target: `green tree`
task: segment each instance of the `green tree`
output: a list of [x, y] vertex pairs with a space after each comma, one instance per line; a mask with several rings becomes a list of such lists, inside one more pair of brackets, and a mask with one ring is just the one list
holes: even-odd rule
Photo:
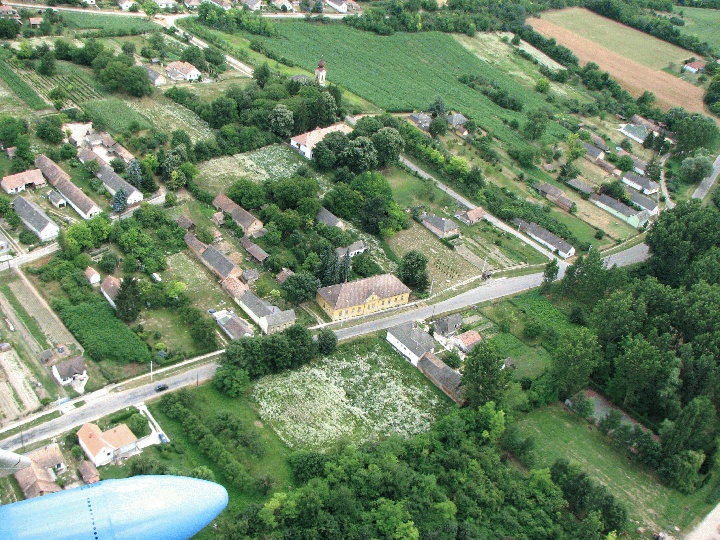
[[100, 260], [98, 264], [100, 270], [107, 274], [112, 274], [115, 270], [119, 262], [118, 256], [112, 251], [107, 251]]
[[571, 163], [577, 159], [585, 155], [586, 151], [585, 147], [582, 141], [577, 133], [572, 133], [567, 137], [568, 153], [567, 162]]
[[592, 372], [599, 362], [600, 358], [600, 350], [596, 336], [590, 329], [580, 328], [562, 334], [552, 354], [552, 362], [550, 370], [550, 375], [557, 386], [560, 398], [564, 399], [570, 397], [586, 387]]
[[8, 40], [13, 39], [17, 36], [20, 31], [21, 26], [19, 22], [13, 19], [6, 18], [2, 18], [0, 21], [0, 39]]
[[215, 387], [223, 393], [230, 397], [239, 397], [246, 391], [250, 383], [247, 371], [243, 369], [226, 365], [219, 368], [216, 372], [213, 378], [213, 383]]
[[447, 119], [443, 116], [437, 116], [432, 119], [428, 128], [428, 131], [432, 137], [436, 138], [445, 135], [447, 132]]
[[651, 159], [647, 162], [646, 169], [645, 173], [647, 177], [656, 182], [660, 182], [662, 174], [662, 167], [659, 162], [656, 155], [653, 155]]
[[132, 322], [136, 320], [140, 313], [142, 305], [142, 298], [136, 278], [129, 277], [124, 279], [116, 296], [115, 300], [117, 317], [126, 322]]
[[428, 260], [426, 256], [420, 252], [415, 250], [411, 250], [403, 256], [398, 271], [398, 278], [409, 287], [419, 292], [424, 292], [428, 289], [430, 282], [427, 270], [427, 266]]
[[39, 63], [37, 67], [37, 72], [42, 75], [47, 76], [51, 76], [55, 75], [56, 71], [56, 58], [53, 52], [46, 52], [41, 58]]
[[632, 157], [629, 155], [625, 155], [621, 157], [616, 161], [616, 165], [622, 172], [632, 171], [634, 167], [634, 163]]
[[432, 103], [429, 105], [428, 112], [434, 117], [444, 117], [445, 113], [446, 113], [447, 109], [446, 105], [444, 101], [440, 96], [436, 96]]
[[285, 105], [278, 103], [271, 112], [269, 117], [271, 131], [281, 138], [286, 139], [292, 135], [294, 127], [294, 121], [293, 112]]
[[263, 62], [260, 66], [255, 69], [253, 73], [253, 77], [260, 88], [264, 88], [265, 85], [268, 81], [272, 75], [268, 62]]
[[127, 181], [133, 186], [139, 189], [142, 189], [143, 180], [142, 169], [137, 159], [133, 159], [130, 163], [127, 168], [127, 172], [126, 177]]
[[378, 154], [371, 140], [366, 137], [359, 137], [349, 141], [339, 157], [340, 161], [355, 173], [360, 173], [374, 169], [377, 165], [378, 161]]
[[474, 347], [466, 358], [462, 378], [463, 391], [469, 406], [475, 409], [489, 402], [502, 402], [509, 385], [511, 378], [511, 371], [503, 368], [504, 364], [504, 357], [493, 343], [485, 341]]
[[524, 133], [529, 140], [536, 140], [540, 138], [545, 131], [549, 118], [548, 112], [544, 109], [535, 109], [527, 112], [527, 122], [524, 129]]
[[148, 19], [152, 19], [160, 10], [160, 8], [157, 3], [150, 0], [146, 1], [148, 2], [143, 2], [142, 9], [145, 13]]
[[50, 117], [45, 117], [38, 122], [36, 129], [36, 133], [37, 137], [46, 142], [53, 144], [57, 144], [61, 143], [64, 135], [61, 129], [62, 122], [59, 117], [55, 116]]
[[312, 274], [305, 272], [300, 272], [289, 276], [281, 286], [282, 290], [289, 302], [297, 305], [304, 302], [311, 300], [315, 297], [317, 291], [320, 286], [320, 281]]
[[710, 175], [713, 169], [711, 160], [708, 157], [704, 156], [692, 157], [688, 157], [683, 160], [680, 169], [679, 177], [684, 183], [693, 184], [701, 182], [706, 177]]
[[404, 148], [404, 140], [396, 128], [388, 127], [384, 127], [372, 135], [371, 139], [377, 151], [378, 157], [378, 165], [383, 166], [389, 163], [395, 162]]
[[131, 42], [127, 41], [126, 41], [122, 43], [121, 49], [124, 55], [132, 56], [135, 54], [136, 50], [135, 44]]
[[538, 92], [543, 93], [545, 94], [549, 92], [550, 88], [550, 83], [548, 79], [544, 78], [539, 78], [535, 85], [535, 90]]
[[111, 206], [114, 211], [118, 213], [121, 213], [127, 209], [127, 195], [122, 188], [115, 192], [112, 199]]
[[664, 452], [668, 455], [674, 455], [686, 450], [703, 451], [712, 447], [715, 430], [715, 409], [708, 396], [701, 396], [692, 400], [680, 413], [674, 422], [666, 421], [661, 432], [661, 440]]
[[559, 265], [557, 259], [554, 258], [546, 264], [545, 269], [543, 275], [543, 279], [542, 288], [547, 289], [557, 278], [559, 271]]
[[317, 342], [318, 350], [321, 355], [326, 356], [331, 354], [336, 351], [337, 345], [337, 337], [333, 331], [328, 328], [323, 328], [318, 334], [317, 338]]

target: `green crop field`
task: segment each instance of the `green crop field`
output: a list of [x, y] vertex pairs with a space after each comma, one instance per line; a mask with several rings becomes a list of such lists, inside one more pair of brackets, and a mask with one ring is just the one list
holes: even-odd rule
[[711, 507], [703, 501], [715, 484], [713, 480], [694, 494], [686, 496], [662, 485], [655, 474], [631, 462], [622, 451], [616, 448], [592, 426], [574, 414], [566, 411], [560, 404], [538, 409], [518, 419], [517, 424], [524, 436], [532, 436], [535, 441], [538, 460], [534, 467], [548, 467], [559, 458], [567, 458], [577, 463], [594, 479], [606, 485], [615, 496], [628, 508], [631, 518], [639, 521], [639, 526], [648, 526], [658, 530], [672, 530], [675, 525], [683, 531], [679, 534], [672, 533], [679, 538], [689, 530], [690, 525], [706, 514]]
[[[483, 129], [491, 131], [499, 139], [512, 144], [521, 144], [524, 138], [502, 122], [517, 119], [523, 124], [526, 115], [500, 108], [483, 95], [458, 81], [459, 75], [479, 75], [493, 82], [524, 103], [526, 110], [543, 107], [554, 109], [541, 95], [518, 83], [510, 76], [496, 69], [466, 49], [449, 34], [428, 32], [410, 34], [400, 33], [386, 37], [360, 31], [341, 24], [312, 25], [298, 21], [285, 21], [276, 23], [281, 36], [265, 40], [266, 45], [276, 54], [287, 58], [308, 71], [315, 70], [320, 54], [324, 54], [330, 82], [340, 84], [365, 99], [389, 111], [425, 110], [438, 94], [446, 101], [448, 107], [473, 117]], [[548, 137], [564, 136], [565, 132], [559, 125], [552, 123]]]
[[570, 8], [541, 14], [543, 19], [560, 26], [613, 51], [652, 69], [663, 69], [670, 63], [679, 64], [694, 53], [607, 18], [601, 16], [583, 8]]
[[92, 100], [99, 100], [104, 97], [93, 84], [89, 75], [80, 67], [67, 62], [58, 62], [58, 73], [53, 76], [44, 76], [31, 69], [26, 69], [18, 60], [14, 59], [8, 62], [14, 71], [39, 94], [49, 100], [48, 95], [55, 88], [62, 88], [76, 105], [80, 105]]
[[16, 95], [32, 108], [38, 110], [48, 107], [47, 103], [24, 81], [14, 72], [6, 62], [0, 60], [0, 77]]
[[151, 127], [147, 120], [137, 112], [131, 108], [122, 100], [115, 98], [110, 98], [88, 102], [82, 105], [83, 109], [92, 116], [96, 116], [102, 119], [105, 123], [110, 131], [119, 132], [126, 130], [130, 125], [134, 121], [139, 123], [141, 129], [147, 129]]
[[75, 12], [64, 11], [62, 14], [64, 20], [70, 28], [74, 28], [82, 30], [97, 29], [101, 29], [111, 33], [124, 30], [135, 34], [134, 30], [141, 32], [160, 30], [160, 26], [144, 18], [134, 17]]
[[679, 28], [682, 33], [696, 36], [700, 39], [709, 43], [717, 53], [720, 52], [720, 10], [699, 8], [681, 7], [680, 10], [682, 11], [685, 22], [685, 26]]

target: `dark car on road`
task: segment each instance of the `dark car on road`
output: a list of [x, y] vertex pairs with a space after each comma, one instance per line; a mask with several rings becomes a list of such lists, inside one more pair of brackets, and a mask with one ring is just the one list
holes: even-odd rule
[[160, 392], [168, 389], [169, 388], [167, 384], [158, 384], [157, 386], [156, 384], [155, 390], [156, 392]]

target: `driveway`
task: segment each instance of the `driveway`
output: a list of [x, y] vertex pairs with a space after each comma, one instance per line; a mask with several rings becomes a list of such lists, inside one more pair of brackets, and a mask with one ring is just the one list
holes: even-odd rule
[[714, 184], [720, 174], [720, 154], [716, 159], [713, 164], [713, 169], [710, 175], [702, 181], [698, 187], [695, 191], [692, 196], [693, 199], [704, 199]]

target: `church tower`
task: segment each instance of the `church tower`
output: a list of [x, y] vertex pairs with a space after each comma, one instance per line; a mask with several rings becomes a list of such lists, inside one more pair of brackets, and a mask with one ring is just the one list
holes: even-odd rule
[[325, 67], [324, 56], [322, 56], [319, 62], [318, 66], [315, 71], [315, 78], [319, 85], [324, 87], [326, 79], [326, 72]]

